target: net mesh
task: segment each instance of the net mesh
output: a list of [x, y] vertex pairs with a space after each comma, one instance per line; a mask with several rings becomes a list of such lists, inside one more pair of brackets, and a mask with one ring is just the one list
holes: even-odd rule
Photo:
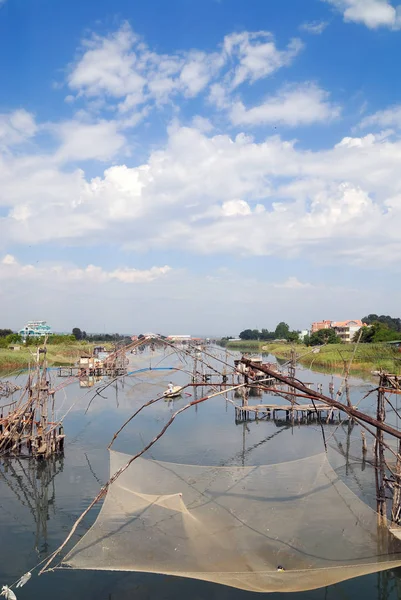
[[[401, 544], [387, 529], [377, 524], [377, 515], [340, 480], [323, 453], [309, 458], [279, 464], [250, 467], [219, 467], [184, 465], [138, 458], [110, 487], [96, 522], [65, 558], [64, 564], [77, 569], [96, 569], [160, 573], [209, 581], [251, 591], [264, 592], [309, 590], [329, 585], [354, 577], [401, 565]], [[110, 451], [110, 473], [113, 474], [130, 460], [131, 456]]]

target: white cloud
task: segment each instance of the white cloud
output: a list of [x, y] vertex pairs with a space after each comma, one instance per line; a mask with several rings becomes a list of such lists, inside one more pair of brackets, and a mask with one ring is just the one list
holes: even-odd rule
[[[119, 30], [108, 36], [93, 35], [84, 41], [81, 57], [71, 66], [67, 86], [79, 96], [89, 99], [105, 98], [109, 104], [123, 114], [134, 111], [138, 121], [147, 116], [149, 107], [161, 106], [171, 102], [179, 95], [191, 99], [215, 86], [223, 86], [226, 94], [246, 82], [252, 83], [272, 74], [279, 69], [290, 65], [304, 46], [299, 39], [292, 39], [284, 50], [278, 48], [271, 33], [266, 31], [252, 32], [245, 31], [226, 36], [217, 51], [207, 52], [196, 50], [184, 51], [168, 55], [152, 51], [132, 30], [126, 22]], [[214, 102], [218, 103], [215, 87], [210, 96]], [[70, 103], [75, 99], [70, 93], [65, 100]]]
[[0, 237], [3, 244], [47, 242], [65, 244], [107, 243], [142, 251], [183, 248], [197, 254], [230, 253], [234, 255], [249, 255], [291, 257], [302, 256], [325, 264], [342, 262], [370, 267], [397, 269], [401, 258], [399, 235], [401, 224], [401, 177], [400, 173], [401, 141], [370, 134], [362, 138], [344, 138], [331, 149], [314, 152], [298, 149], [295, 143], [286, 141], [277, 136], [258, 143], [248, 136], [207, 135], [196, 129], [176, 125], [170, 131], [167, 146], [151, 153], [146, 163], [136, 167], [117, 165], [106, 169], [103, 176], [86, 179], [82, 170], [66, 173], [49, 164], [46, 159], [8, 158], [0, 172], [0, 204], [9, 208], [8, 215], [0, 219]]
[[208, 133], [212, 131], [213, 130], [213, 126], [209, 119], [206, 118], [198, 115], [196, 115], [192, 120], [192, 126], [200, 131], [204, 133]]
[[394, 7], [389, 0], [322, 0], [331, 4], [342, 12], [345, 21], [348, 21], [365, 24], [368, 28], [375, 29], [381, 27], [387, 27], [391, 29], [399, 29], [401, 26], [401, 6]]
[[60, 266], [60, 265], [49, 264], [44, 267], [29, 264], [23, 265], [18, 262], [14, 256], [9, 254], [4, 256], [0, 263], [0, 274], [3, 282], [9, 279], [43, 281], [51, 281], [55, 283], [58, 281], [67, 282], [78, 282], [83, 281], [93, 283], [106, 283], [114, 281], [127, 284], [136, 284], [149, 283], [166, 275], [172, 271], [171, 267], [167, 266], [159, 267], [153, 267], [146, 270], [142, 270], [131, 268], [118, 268], [112, 271], [106, 271], [101, 267], [90, 265], [84, 268]]
[[207, 54], [199, 51], [194, 51], [173, 55], [158, 54], [152, 51], [148, 47], [132, 30], [127, 22], [117, 32], [105, 37], [95, 35], [84, 41], [83, 47], [84, 51], [81, 57], [72, 67], [68, 79], [68, 86], [80, 96], [95, 97], [104, 96], [119, 100], [119, 109], [124, 112], [150, 102], [162, 103], [169, 102], [171, 97], [178, 92], [190, 98], [200, 93], [223, 64], [222, 56], [218, 53]]
[[285, 50], [279, 50], [276, 46], [274, 39], [271, 33], [264, 31], [257, 32], [244, 32], [232, 34], [225, 37], [224, 42], [224, 50], [229, 57], [237, 58], [238, 64], [234, 67], [229, 75], [230, 84], [233, 89], [246, 81], [254, 82], [259, 79], [267, 77], [282, 67], [290, 65], [294, 59], [303, 48], [303, 43], [298, 39], [292, 39]]
[[341, 108], [329, 102], [327, 93], [314, 84], [308, 83], [297, 87], [285, 88], [275, 95], [267, 98], [263, 104], [247, 109], [242, 102], [234, 102], [230, 114], [230, 118], [233, 124], [253, 126], [263, 124], [278, 124], [291, 126], [306, 125], [318, 122], [327, 122], [339, 116]]
[[207, 54], [203, 52], [192, 52], [187, 56], [186, 61], [180, 73], [179, 80], [185, 96], [190, 97], [195, 96], [205, 89], [212, 77], [216, 75], [224, 64], [224, 59], [219, 53]]
[[243, 200], [230, 200], [223, 203], [221, 209], [222, 215], [230, 217], [235, 216], [241, 216], [250, 215], [252, 212], [251, 208], [247, 202]]
[[118, 125], [116, 121], [108, 121], [102, 120], [96, 123], [88, 123], [72, 120], [50, 127], [60, 140], [60, 146], [55, 155], [55, 160], [63, 162], [96, 159], [102, 161], [110, 160], [113, 156], [123, 149], [125, 144], [125, 138], [118, 130]]
[[300, 27], [300, 29], [314, 35], [321, 35], [328, 25], [328, 21], [310, 21], [312, 22], [307, 22], [303, 23]]
[[19, 109], [9, 113], [0, 114], [0, 148], [8, 147], [23, 143], [36, 134], [37, 130], [37, 126], [35, 122], [34, 116], [30, 113], [23, 109]]
[[106, 93], [117, 98], [131, 94], [137, 94], [139, 99], [142, 100], [142, 94], [145, 83], [145, 79], [139, 74], [135, 67], [137, 56], [132, 50], [138, 39], [126, 23], [118, 31], [107, 37], [93, 35], [91, 39], [83, 41], [85, 51], [79, 61], [74, 66], [68, 78], [69, 87], [83, 95], [96, 96]]
[[[18, 329], [33, 317], [46, 319], [55, 331], [70, 331], [77, 326], [89, 332], [102, 331], [116, 331], [130, 333], [141, 333], [145, 331], [157, 331], [168, 334], [178, 330], [187, 331], [194, 335], [235, 335], [249, 326], [250, 309], [256, 326], [272, 329], [285, 318], [292, 328], [305, 329], [316, 317], [316, 307], [324, 306], [327, 313], [339, 320], [349, 318], [350, 313], [362, 316], [371, 312], [371, 306], [377, 307], [379, 313], [396, 313], [401, 301], [401, 295], [396, 282], [389, 293], [383, 296], [381, 286], [370, 286], [370, 281], [364, 286], [345, 286], [340, 280], [330, 285], [319, 281], [311, 286], [292, 289], [290, 294], [288, 288], [277, 286], [274, 274], [272, 282], [266, 280], [264, 271], [253, 277], [240, 271], [212, 270], [205, 276], [174, 269], [167, 274], [145, 285], [123, 285], [117, 281], [95, 282], [86, 275], [77, 280], [71, 279], [66, 280], [54, 273], [48, 273], [42, 278], [29, 277], [29, 302], [19, 301], [27, 289], [26, 276], [4, 278], [0, 258], [0, 273], [5, 293], [0, 295], [0, 310], [9, 316], [8, 326]], [[266, 312], [266, 298], [269, 298], [269, 310]], [[207, 310], [212, 297], [213, 301], [211, 310]], [[228, 298], [230, 310], [227, 311]]]
[[282, 283], [276, 283], [272, 285], [277, 288], [290, 289], [292, 290], [308, 288], [314, 287], [311, 285], [313, 284], [300, 282], [297, 277], [292, 276]]
[[401, 128], [401, 105], [396, 105], [386, 109], [382, 110], [364, 118], [360, 123], [360, 127], [365, 128], [378, 126], [381, 127], [393, 127], [398, 129]]

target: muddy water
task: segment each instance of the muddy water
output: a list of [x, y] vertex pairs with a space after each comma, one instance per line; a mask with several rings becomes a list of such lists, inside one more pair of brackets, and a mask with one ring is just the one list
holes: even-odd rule
[[[94, 388], [80, 388], [77, 382], [58, 392], [59, 417], [71, 409], [65, 421], [66, 449], [64, 458], [42, 465], [29, 460], [10, 459], [3, 461], [0, 472], [0, 584], [10, 584], [34, 565], [38, 563], [64, 539], [75, 520], [108, 478], [108, 455], [106, 447], [113, 434], [132, 412], [148, 399], [155, 397], [165, 388], [170, 380], [175, 384], [187, 383], [188, 376], [181, 372], [172, 374], [169, 370], [154, 372], [150, 378], [146, 373], [139, 373], [107, 388], [94, 398], [86, 414], [85, 410], [94, 395]], [[235, 424], [233, 405], [223, 397], [218, 397], [182, 414], [147, 455], [155, 459], [192, 464], [244, 465], [276, 463], [312, 455], [323, 450], [322, 431], [319, 425], [292, 426], [287, 422], [263, 421]], [[35, 576], [18, 594], [18, 599], [65, 600], [117, 600], [174, 599], [179, 598], [225, 600], [243, 600], [261, 596], [215, 585], [186, 579], [146, 574], [58, 570], [39, 578]], [[359, 427], [324, 426], [326, 441], [333, 456], [337, 458], [338, 473], [353, 490], [369, 504], [374, 505], [373, 473], [369, 465], [361, 465], [361, 440]], [[361, 578], [324, 589], [285, 596], [287, 600], [363, 598], [367, 600], [398, 598], [398, 574], [385, 573]], [[162, 401], [149, 408], [122, 433], [115, 444], [115, 450], [133, 454], [157, 434], [172, 412], [206, 390], [188, 388], [187, 395], [170, 403]], [[370, 382], [351, 377], [351, 400], [373, 415], [375, 404], [374, 394], [362, 399], [375, 386]], [[167, 369], [175, 363], [174, 356], [149, 354], [130, 357], [132, 372], [148, 366]], [[304, 381], [323, 384], [323, 392], [327, 393], [331, 381], [337, 391], [341, 379], [299, 368], [296, 375]], [[81, 536], [95, 519], [98, 509], [94, 509], [79, 532]], [[254, 402], [280, 402], [279, 398], [257, 397]], [[54, 385], [64, 383], [53, 374]]]

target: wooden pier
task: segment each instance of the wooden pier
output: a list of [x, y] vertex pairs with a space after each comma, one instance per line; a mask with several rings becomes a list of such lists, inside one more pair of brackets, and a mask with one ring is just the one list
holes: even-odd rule
[[235, 406], [235, 418], [236, 422], [242, 422], [252, 420], [264, 419], [281, 420], [283, 416], [288, 421], [292, 420], [302, 423], [316, 421], [320, 421], [328, 423], [333, 423], [341, 420], [339, 410], [325, 404], [314, 404], [295, 405], [260, 404], [256, 405], [251, 405]]
[[113, 377], [122, 376], [127, 374], [127, 370], [126, 367], [111, 367], [107, 366], [97, 367], [93, 367], [84, 368], [76, 366], [59, 366], [57, 370], [58, 377], [76, 377], [78, 378], [91, 376], [100, 377], [106, 376]]

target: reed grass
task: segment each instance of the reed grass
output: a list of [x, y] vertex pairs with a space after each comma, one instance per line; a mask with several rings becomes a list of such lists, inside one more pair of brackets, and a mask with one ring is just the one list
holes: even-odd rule
[[[79, 341], [75, 343], [68, 342], [64, 344], [50, 345], [47, 346], [47, 358], [49, 366], [73, 366], [77, 361], [82, 353], [91, 353], [93, 348], [97, 344]], [[37, 349], [33, 346], [28, 347], [23, 347], [19, 350], [15, 351], [8, 349], [0, 349], [0, 370], [4, 371], [7, 370], [28, 368], [29, 364], [34, 364]], [[112, 346], [109, 344], [102, 344], [107, 348]]]
[[[353, 371], [370, 371], [383, 369], [397, 374], [401, 374], [401, 352], [383, 343], [384, 344], [359, 344], [356, 350], [351, 369]], [[299, 362], [308, 367], [320, 368], [336, 370], [342, 370], [350, 360], [354, 352], [355, 344], [332, 344], [321, 347], [320, 352], [316, 354], [312, 353], [312, 348], [298, 343], [295, 347]], [[245, 342], [228, 342], [227, 349], [247, 352], [260, 352], [272, 354], [278, 358], [287, 359], [291, 358], [291, 344], [271, 343], [255, 341], [247, 341]]]

